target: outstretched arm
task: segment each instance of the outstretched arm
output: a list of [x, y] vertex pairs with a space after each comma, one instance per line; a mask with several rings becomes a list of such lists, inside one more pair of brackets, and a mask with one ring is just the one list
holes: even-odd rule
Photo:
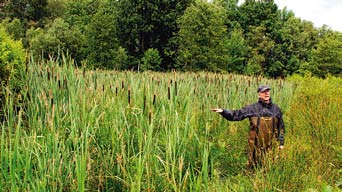
[[247, 117], [248, 117], [249, 113], [248, 112], [248, 108], [245, 107], [239, 110], [228, 110], [221, 108], [212, 108], [211, 111], [221, 114], [223, 117], [230, 121], [240, 121]]

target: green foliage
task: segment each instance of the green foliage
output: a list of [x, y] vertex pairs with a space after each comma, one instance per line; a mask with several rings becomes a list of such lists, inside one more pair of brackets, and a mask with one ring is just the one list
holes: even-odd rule
[[249, 59], [245, 74], [259, 74], [271, 77], [285, 77], [297, 72], [302, 71], [303, 65], [307, 64], [311, 57], [311, 49], [316, 45], [317, 32], [314, 28], [312, 22], [302, 21], [294, 16], [293, 12], [290, 12], [285, 9], [280, 11], [274, 1], [247, 1], [241, 5], [236, 12], [236, 16], [231, 16], [231, 18], [237, 20], [245, 31], [246, 41], [250, 48]]
[[12, 18], [18, 18], [22, 20], [26, 20], [41, 21], [48, 14], [47, 12], [47, 8], [48, 0], [10, 0], [8, 6], [8, 15]]
[[11, 84], [15, 86], [15, 85], [20, 84], [20, 75], [22, 75], [23, 69], [24, 71], [25, 61], [25, 52], [24, 50], [21, 42], [13, 40], [6, 32], [4, 28], [0, 24], [0, 69], [1, 84], [6, 85], [11, 82]]
[[312, 23], [304, 21], [305, 22], [301, 22], [300, 19], [294, 17], [291, 13], [287, 13], [284, 17], [286, 18], [284, 22], [280, 31], [280, 36], [279, 41], [282, 43], [277, 45], [275, 49], [276, 55], [276, 59], [283, 63], [282, 69], [282, 76], [287, 76], [297, 72], [301, 71], [304, 65], [310, 60], [311, 56], [311, 51], [313, 48], [315, 46], [318, 32], [314, 28]]
[[[57, 60], [29, 61], [26, 86], [22, 96], [27, 104], [25, 111], [20, 110], [16, 117], [9, 107], [7, 112], [9, 121], [1, 125], [0, 156], [2, 162], [0, 166], [0, 186], [3, 191], [76, 191], [80, 190], [99, 191], [277, 191], [317, 191], [328, 190], [337, 191], [340, 184], [341, 143], [341, 98], [333, 94], [341, 94], [341, 79], [337, 78], [322, 79], [297, 77], [287, 80], [272, 80], [259, 77], [250, 77], [230, 74], [200, 73], [165, 73], [145, 72], [141, 73], [110, 71], [83, 71], [75, 67], [71, 59], [62, 57]], [[248, 121], [238, 122], [229, 122], [209, 110], [212, 106], [220, 106], [230, 108], [238, 108], [257, 100], [256, 87], [261, 83], [268, 83], [272, 88], [272, 99], [283, 109], [286, 126], [285, 148], [280, 154], [276, 149], [270, 152], [265, 165], [252, 171], [246, 169], [246, 133], [248, 129]], [[6, 99], [9, 104], [15, 99], [11, 96]]]
[[7, 19], [2, 20], [0, 24], [1, 25], [5, 28], [7, 33], [11, 35], [14, 40], [21, 40], [25, 38], [25, 28], [23, 24], [20, 19], [16, 18], [12, 20], [9, 18], [5, 18]]
[[130, 66], [127, 67], [137, 69], [138, 65], [146, 50], [150, 48], [157, 49], [162, 59], [162, 62], [160, 68], [164, 70], [175, 68], [175, 54], [177, 51], [177, 45], [174, 44], [173, 38], [179, 29], [176, 20], [182, 15], [184, 11], [194, 0], [182, 0], [176, 1], [168, 0], [160, 1], [148, 0], [142, 1], [120, 0], [117, 5], [118, 9], [118, 20], [119, 32], [118, 36], [120, 41], [120, 45], [125, 48], [130, 56]]
[[[227, 30], [224, 24], [225, 13], [222, 8], [213, 4], [197, 0], [195, 4], [188, 7], [183, 16], [179, 20], [180, 31], [179, 32], [179, 43], [180, 41], [178, 56], [178, 65], [187, 70], [203, 70], [216, 71], [229, 70], [227, 65], [228, 57], [229, 44], [228, 43]], [[231, 63], [231, 58], [229, 58]]]
[[[118, 34], [117, 15], [117, 11], [114, 3], [106, 3], [101, 5], [97, 11], [93, 16], [87, 28], [86, 33], [88, 44], [88, 49], [87, 60], [89, 65], [95, 68], [120, 69], [125, 69], [125, 56], [124, 56], [125, 50], [119, 45]], [[123, 56], [122, 61], [118, 60]]]
[[15, 95], [19, 92], [23, 85], [24, 81], [25, 59], [25, 50], [24, 50], [21, 42], [13, 40], [6, 32], [3, 26], [0, 24], [0, 83], [1, 87], [0, 92], [0, 118], [2, 121], [2, 111], [5, 104], [5, 86], [8, 87], [9, 92]]
[[309, 154], [306, 158], [306, 162], [313, 162], [311, 166], [311, 172], [315, 172], [319, 174], [319, 178], [312, 178], [316, 180], [315, 185], [322, 183], [322, 179], [333, 186], [339, 181], [340, 177], [330, 173], [341, 172], [341, 156], [342, 152], [341, 147], [342, 135], [340, 127], [342, 120], [340, 111], [342, 110], [342, 100], [339, 96], [342, 92], [342, 82], [341, 78], [329, 77], [324, 80], [313, 77], [309, 77], [298, 79], [298, 76], [295, 81], [299, 85], [296, 91], [296, 95], [291, 106], [289, 115], [289, 121], [290, 125], [289, 129], [289, 133], [294, 135], [306, 148]]
[[213, 0], [213, 3], [217, 4], [221, 6], [227, 10], [230, 11], [236, 10], [238, 6], [238, 0]]
[[245, 74], [264, 75], [270, 77], [276, 77], [281, 75], [282, 71], [282, 66], [277, 66], [282, 63], [276, 59], [274, 49], [277, 45], [278, 41], [276, 41], [279, 31], [281, 25], [280, 22], [280, 13], [274, 1], [256, 1], [253, 0], [249, 1], [245, 1], [238, 9], [235, 16], [230, 16], [234, 19], [239, 23], [244, 31], [246, 43], [249, 47], [249, 51], [247, 59], [248, 63], [245, 69]]
[[88, 25], [91, 21], [93, 16], [97, 11], [102, 1], [84, 0], [67, 0], [65, 6], [65, 11], [62, 18], [66, 21], [65, 22], [69, 24], [70, 26], [78, 28], [83, 33], [85, 32]]
[[229, 33], [227, 45], [228, 51], [227, 50], [228, 57], [226, 63], [227, 61], [227, 71], [233, 73], [243, 74], [244, 73], [247, 61], [246, 62], [247, 55], [248, 57], [249, 50], [244, 38], [243, 34], [241, 30], [234, 30]]
[[264, 1], [246, 0], [238, 9], [239, 12], [238, 17], [239, 22], [241, 26], [245, 31], [247, 33], [252, 31], [254, 27], [258, 27], [257, 26], [265, 28], [265, 32], [267, 35], [271, 35], [280, 27], [279, 22], [280, 17], [279, 16], [279, 11], [277, 6], [274, 2], [273, 0], [269, 1]]
[[114, 62], [115, 64], [115, 69], [127, 69], [128, 61], [128, 56], [126, 50], [122, 47], [120, 46], [117, 50], [115, 54], [116, 58], [115, 56], [113, 64]]
[[261, 75], [262, 73], [262, 69], [260, 65], [261, 62], [264, 61], [264, 57], [260, 55], [253, 55], [253, 57], [249, 59], [248, 63], [247, 64], [247, 65], [244, 70], [244, 74], [249, 75]]
[[146, 50], [142, 59], [142, 63], [140, 68], [141, 68], [142, 71], [150, 70], [154, 70], [156, 71], [160, 70], [160, 65], [162, 61], [162, 60], [157, 49], [149, 48], [151, 49]]
[[320, 77], [327, 77], [329, 74], [337, 76], [341, 76], [342, 72], [342, 34], [340, 33], [330, 31], [332, 32], [328, 32], [323, 36], [320, 38], [318, 43], [313, 51], [312, 56], [312, 65], [316, 66], [316, 70], [314, 71], [310, 71], [315, 75], [316, 75]]
[[82, 49], [85, 39], [84, 35], [80, 31], [78, 28], [72, 27], [61, 18], [57, 18], [46, 28], [29, 29], [27, 32], [27, 36], [30, 50], [34, 55], [36, 57], [40, 57], [47, 58], [51, 56], [55, 57], [59, 55], [63, 52], [68, 53], [79, 62], [82, 55]]
[[48, 0], [48, 3], [46, 9], [47, 9], [48, 17], [48, 18], [53, 20], [60, 17], [63, 18], [64, 14], [65, 15], [67, 7], [67, 2], [70, 2], [67, 0]]
[[334, 32], [324, 25], [321, 29], [316, 29], [311, 22], [298, 19], [293, 12], [286, 9], [279, 10], [274, 0], [247, 0], [240, 4], [235, 0], [218, 0], [208, 1], [182, 0], [178, 1], [168, 0], [159, 1], [149, 0], [142, 1], [122, 0], [114, 1], [102, 0], [12, 0], [0, 3], [0, 17], [7, 32], [16, 40], [21, 40], [25, 48], [37, 55], [42, 55], [46, 58], [50, 55], [57, 55], [61, 52], [68, 52], [78, 64], [85, 63], [91, 68], [116, 69], [139, 69], [146, 50], [151, 49], [157, 49], [162, 62], [155, 69], [166, 71], [175, 69], [182, 70], [200, 70], [223, 71], [242, 74], [261, 75], [274, 78], [290, 76], [295, 73], [326, 77], [330, 74], [336, 76], [341, 75], [340, 57], [340, 46], [342, 40], [340, 32]]
[[268, 36], [270, 35], [266, 33], [266, 27], [262, 26], [250, 26], [249, 28], [250, 32], [247, 33], [246, 37], [248, 41], [248, 46], [249, 44], [251, 52], [251, 56], [249, 59], [248, 63], [251, 63], [254, 69], [260, 69], [260, 71], [258, 70], [253, 71], [253, 74], [258, 75], [265, 75], [269, 72], [270, 64], [268, 61], [268, 57], [271, 55], [271, 51], [274, 46], [275, 42]]

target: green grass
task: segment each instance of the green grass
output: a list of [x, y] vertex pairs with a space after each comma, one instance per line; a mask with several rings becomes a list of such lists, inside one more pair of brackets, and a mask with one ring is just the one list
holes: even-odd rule
[[[334, 86], [336, 91], [341, 94], [341, 80], [332, 78], [327, 80], [322, 80], [311, 78], [291, 80], [276, 80], [227, 74], [203, 73], [164, 73], [146, 72], [142, 73], [110, 71], [87, 71], [73, 67], [72, 62], [66, 58], [41, 62], [29, 61], [26, 86], [21, 95], [25, 104], [20, 108], [14, 108], [17, 98], [7, 91], [6, 121], [1, 124], [1, 173], [0, 188], [5, 191], [206, 191], [325, 191], [341, 189], [341, 123], [341, 100], [325, 87]], [[247, 156], [246, 152], [248, 120], [240, 122], [228, 122], [218, 115], [209, 111], [210, 108], [219, 106], [231, 109], [237, 109], [257, 100], [256, 88], [260, 84], [269, 84], [272, 88], [272, 99], [283, 109], [286, 126], [286, 148], [275, 161], [271, 155], [264, 167], [251, 171], [246, 168]]]

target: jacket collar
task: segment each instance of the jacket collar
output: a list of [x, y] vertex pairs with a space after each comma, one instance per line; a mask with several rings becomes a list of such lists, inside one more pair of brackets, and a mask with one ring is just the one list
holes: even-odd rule
[[259, 97], [258, 103], [259, 103], [264, 107], [265, 107], [269, 108], [273, 105], [272, 100], [270, 97], [270, 102], [268, 103], [263, 102]]

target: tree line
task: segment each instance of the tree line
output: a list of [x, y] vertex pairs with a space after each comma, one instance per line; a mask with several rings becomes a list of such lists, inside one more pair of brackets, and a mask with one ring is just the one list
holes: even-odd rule
[[142, 0], [138, 1], [128, 0], [7, 0], [0, 2], [0, 9], [1, 25], [14, 41], [21, 41], [24, 48], [33, 54], [36, 59], [44, 59], [66, 53], [75, 60], [75, 64], [93, 68], [124, 70], [144, 70], [167, 71], [171, 70], [192, 71], [212, 71], [251, 75], [261, 75], [273, 78], [285, 77], [296, 73], [325, 77], [329, 75], [341, 76], [342, 68], [342, 33], [332, 30], [326, 25], [318, 28], [314, 27], [313, 23], [296, 17], [292, 11], [285, 9], [280, 10], [273, 0], [247, 0], [238, 5], [238, 0], [214, 0], [210, 1], [202, 0]]

